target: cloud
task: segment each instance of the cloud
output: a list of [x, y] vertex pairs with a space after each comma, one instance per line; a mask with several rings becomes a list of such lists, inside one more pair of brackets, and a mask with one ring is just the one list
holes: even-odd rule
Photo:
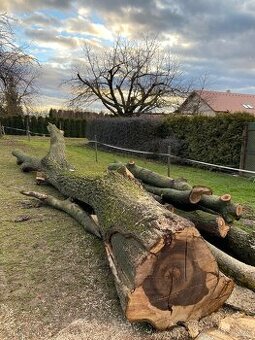
[[[79, 58], [82, 54], [82, 47], [85, 42], [98, 46], [109, 46], [116, 33], [138, 39], [144, 34], [158, 34], [158, 38], [164, 47], [169, 47], [173, 55], [179, 57], [187, 75], [195, 78], [208, 73], [211, 80], [211, 87], [221, 89], [240, 89], [255, 92], [255, 88], [253, 85], [255, 73], [255, 48], [253, 42], [255, 38], [255, 4], [254, 0], [152, 0], [78, 0], [74, 1], [68, 0], [2, 0], [0, 4], [0, 11], [9, 11], [18, 15], [24, 31], [25, 37], [32, 40], [37, 45], [34, 52], [48, 62], [42, 84], [42, 88], [49, 89], [46, 95], [50, 96], [51, 90], [55, 97], [61, 96], [61, 89], [53, 90], [52, 85], [56, 89], [56, 82], [52, 77], [59, 79], [69, 71], [72, 63], [79, 63]], [[51, 79], [47, 84], [46, 78]]]
[[0, 7], [0, 11], [5, 11], [14, 13], [21, 12], [31, 12], [37, 9], [41, 10], [47, 8], [62, 10], [67, 10], [71, 8], [74, 1], [70, 0], [11, 0], [13, 1], [7, 0], [1, 0]]
[[53, 17], [39, 12], [36, 12], [28, 16], [21, 20], [21, 23], [25, 26], [29, 26], [33, 25], [43, 27], [47, 27], [51, 26], [55, 27], [60, 25], [61, 23], [59, 19]]
[[106, 40], [111, 40], [113, 39], [113, 35], [111, 31], [106, 28], [104, 24], [98, 23], [93, 23], [90, 18], [85, 18], [80, 16], [76, 18], [71, 18], [67, 20], [65, 20], [64, 25], [64, 30], [67, 32], [71, 33], [75, 33], [97, 37]]
[[59, 34], [58, 30], [54, 29], [49, 30], [40, 28], [41, 29], [27, 29], [26, 28], [25, 33], [29, 38], [34, 40], [38, 45], [39, 43], [41, 47], [42, 46], [50, 48], [50, 47], [56, 49], [55, 53], [58, 53], [58, 49], [61, 48], [71, 49], [76, 48], [79, 46], [82, 41], [83, 40], [78, 38], [72, 37], [67, 37], [60, 34]]

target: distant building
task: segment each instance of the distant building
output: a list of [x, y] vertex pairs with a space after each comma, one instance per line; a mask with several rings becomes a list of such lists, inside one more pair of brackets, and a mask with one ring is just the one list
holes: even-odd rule
[[183, 103], [179, 107], [176, 111], [181, 114], [192, 115], [199, 115], [214, 116], [219, 113], [223, 113], [246, 112], [255, 115], [255, 95], [247, 94], [233, 93], [229, 91], [223, 92], [212, 91], [202, 90], [193, 91]]

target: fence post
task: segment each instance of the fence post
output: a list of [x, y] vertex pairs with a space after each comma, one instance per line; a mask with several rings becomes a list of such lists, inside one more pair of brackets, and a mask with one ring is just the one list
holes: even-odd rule
[[96, 162], [98, 162], [98, 148], [97, 141], [97, 137], [95, 134], [94, 138], [95, 144], [95, 154]]
[[[241, 169], [245, 169], [246, 167], [247, 148], [248, 138], [248, 123], [247, 123], [244, 128], [242, 135], [242, 142], [240, 155], [240, 159], [239, 168]], [[238, 174], [242, 176], [243, 174], [242, 172], [238, 172], [240, 173]]]
[[26, 133], [29, 141], [30, 143], [30, 137], [29, 122], [29, 117], [27, 114], [26, 119]]
[[171, 145], [168, 145], [168, 177], [170, 177], [170, 171], [171, 161], [170, 157], [171, 155]]

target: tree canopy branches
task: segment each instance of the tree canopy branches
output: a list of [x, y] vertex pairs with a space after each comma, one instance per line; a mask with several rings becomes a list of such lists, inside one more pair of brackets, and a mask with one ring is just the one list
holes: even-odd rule
[[20, 47], [15, 44], [15, 36], [10, 23], [10, 20], [6, 14], [0, 14], [0, 98], [1, 102], [0, 107], [0, 114], [12, 114], [10, 115], [20, 114], [24, 108], [24, 107], [28, 109], [31, 105], [34, 97], [37, 91], [35, 83], [36, 79], [38, 76], [38, 69], [39, 63], [35, 58], [27, 53]]
[[81, 105], [89, 105], [99, 100], [113, 115], [120, 116], [128, 116], [150, 112], [157, 108], [165, 107], [169, 105], [169, 98], [173, 96], [186, 94], [188, 90], [188, 86], [184, 84], [182, 72], [180, 66], [171, 56], [162, 49], [156, 38], [150, 39], [145, 38], [141, 42], [118, 38], [115, 42], [114, 46], [106, 51], [101, 52], [87, 45], [84, 50], [85, 54], [84, 58], [85, 62], [83, 66], [79, 68], [77, 74], [71, 79], [73, 98], [70, 102]]

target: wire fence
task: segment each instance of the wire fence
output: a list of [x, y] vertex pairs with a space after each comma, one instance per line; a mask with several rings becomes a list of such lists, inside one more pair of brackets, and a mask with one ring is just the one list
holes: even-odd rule
[[[171, 163], [170, 160], [172, 159], [178, 161], [182, 163], [198, 165], [207, 167], [211, 169], [215, 169], [223, 171], [230, 171], [235, 173], [238, 175], [243, 174], [247, 174], [252, 175], [253, 179], [255, 176], [255, 171], [254, 171], [226, 166], [190, 159], [181, 157], [171, 154], [171, 147], [168, 148], [168, 153], [153, 152], [133, 149], [125, 148], [117, 146], [99, 142], [95, 136], [95, 140], [88, 140], [88, 144], [94, 144], [96, 161], [98, 161], [98, 146], [102, 146], [116, 151], [132, 153], [133, 154], [148, 156], [167, 157], [168, 169], [168, 176], [170, 173], [170, 167]], [[31, 136], [51, 136], [48, 134], [39, 133], [28, 130], [6, 126], [2, 126], [2, 133], [5, 134], [5, 130], [8, 129], [12, 130], [25, 132], [24, 135]]]
[[26, 129], [28, 130], [17, 128], [15, 128], [7, 126], [2, 125], [2, 133], [5, 134], [5, 130], [21, 131], [26, 133], [23, 134], [25, 135], [29, 135], [33, 136], [31, 135], [46, 136], [51, 136], [48, 134], [34, 132], [30, 130]]
[[[242, 173], [254, 175], [255, 177], [255, 171], [246, 170], [244, 169], [236, 168], [209, 163], [186, 158], [184, 158], [171, 154], [171, 152], [167, 153], [159, 153], [147, 151], [118, 147], [113, 145], [98, 142], [97, 140], [89, 140], [88, 143], [95, 144], [95, 149], [97, 154], [98, 145], [100, 145], [114, 150], [133, 153], [133, 154], [157, 156], [160, 157], [166, 157], [169, 159], [173, 159], [178, 161], [182, 163], [186, 163], [205, 166], [211, 168], [211, 169], [226, 170], [230, 171], [235, 172], [238, 174]], [[98, 157], [96, 154], [96, 159], [98, 159]]]

